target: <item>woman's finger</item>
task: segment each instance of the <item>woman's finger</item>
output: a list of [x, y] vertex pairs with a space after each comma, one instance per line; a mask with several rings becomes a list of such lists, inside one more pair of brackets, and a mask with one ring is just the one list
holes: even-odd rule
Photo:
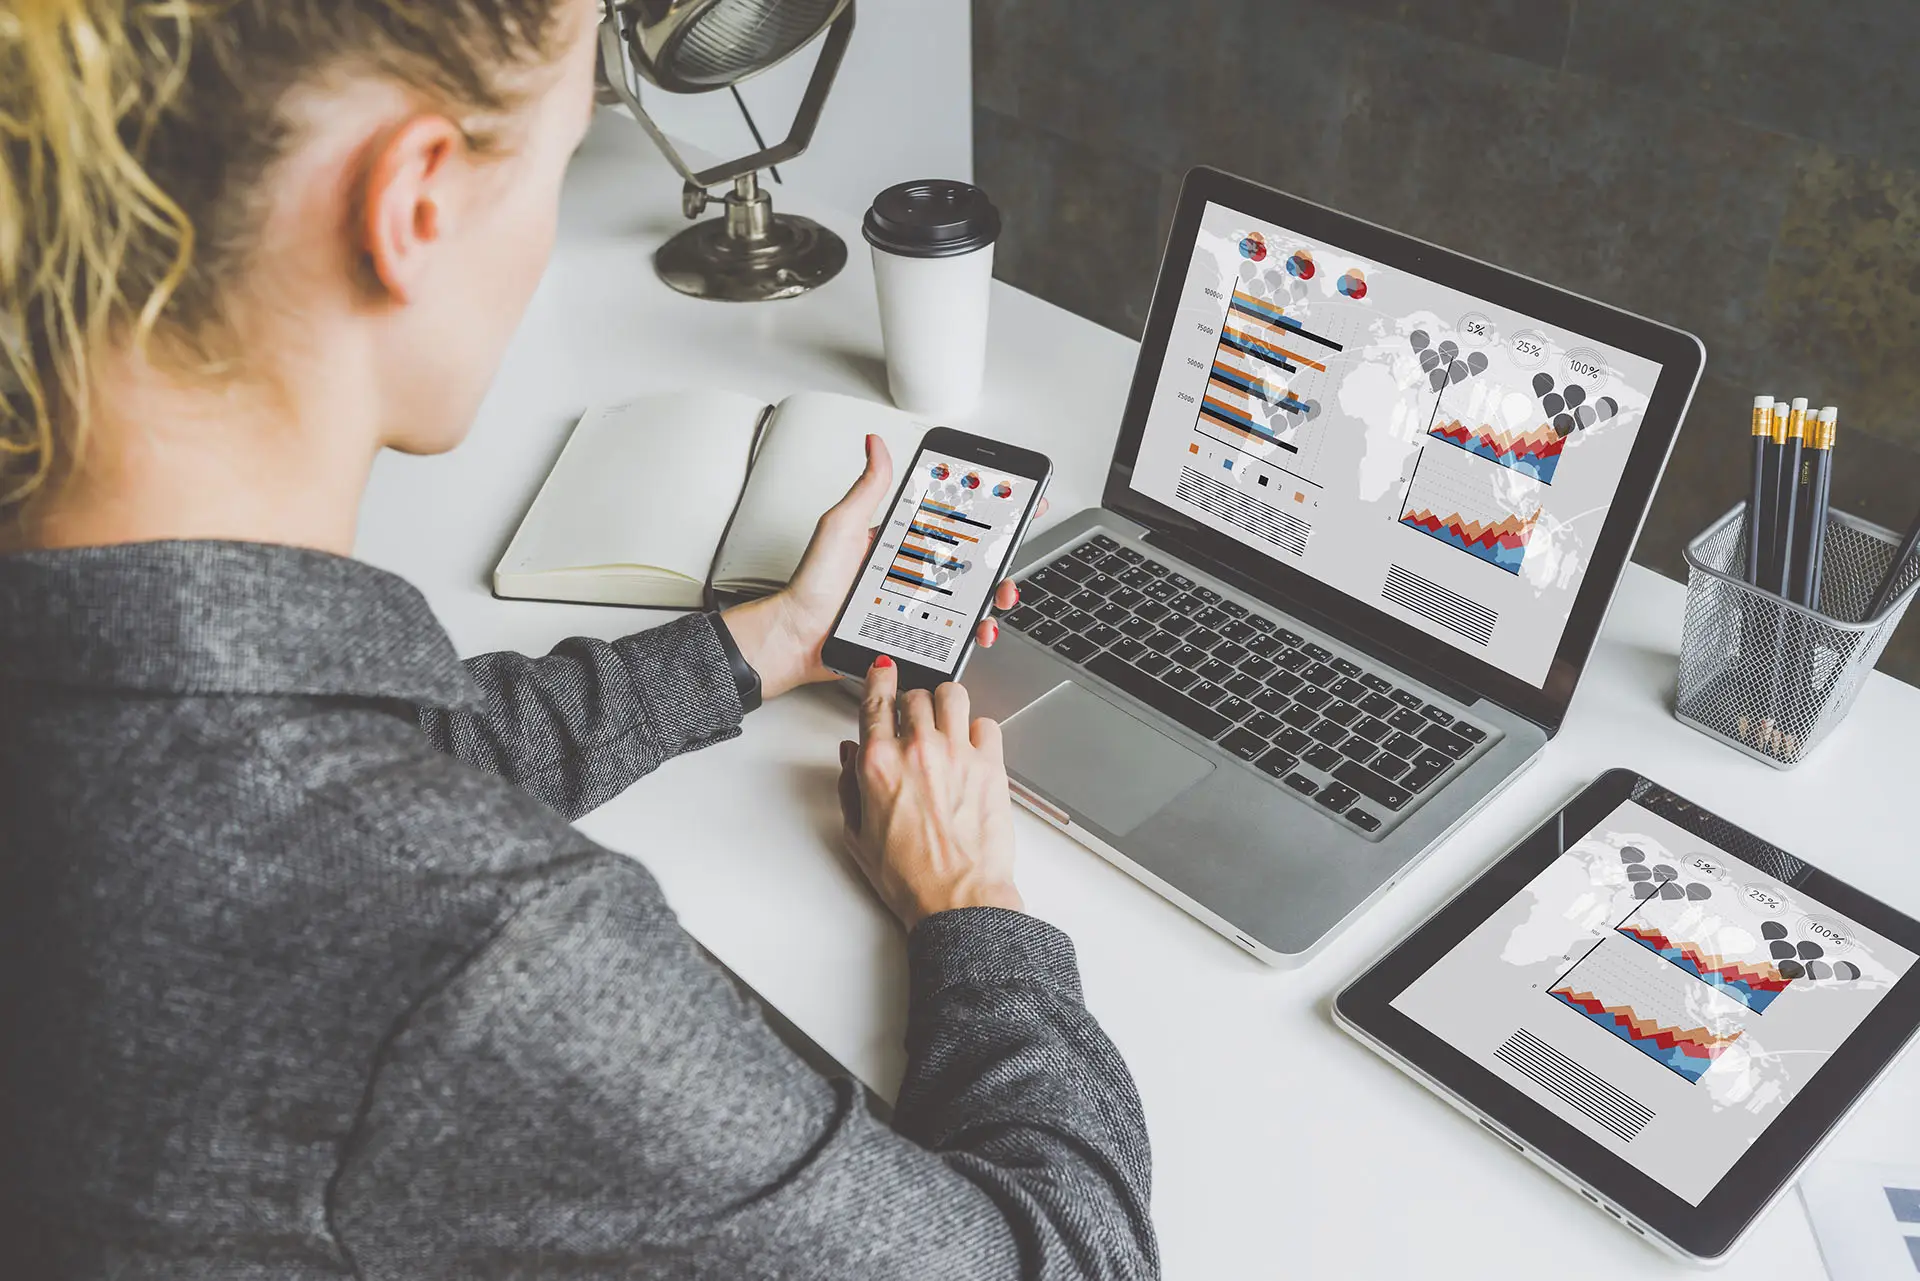
[[976, 641], [983, 648], [990, 647], [996, 643], [999, 633], [999, 625], [996, 619], [988, 618], [982, 620], [976, 627]]
[[882, 655], [877, 658], [867, 674], [861, 712], [861, 743], [863, 747], [895, 736], [895, 704], [899, 671], [890, 657]]
[[903, 730], [906, 735], [930, 735], [938, 731], [931, 695], [925, 689], [911, 689], [900, 697], [901, 717]]
[[960, 744], [969, 740], [970, 699], [965, 687], [957, 682], [948, 682], [935, 689], [933, 700], [936, 726], [940, 731]]
[[847, 832], [857, 834], [860, 829], [861, 811], [861, 797], [857, 772], [858, 744], [844, 740], [840, 745], [840, 759], [841, 769], [837, 784], [837, 791], [844, 822]]
[[1003, 748], [1002, 733], [999, 723], [991, 718], [975, 718], [971, 723], [969, 733], [972, 745], [996, 761], [1000, 761]]
[[1007, 579], [1002, 581], [996, 590], [994, 605], [997, 610], [1004, 612], [1017, 607], [1019, 600], [1019, 589], [1013, 580]]
[[863, 473], [840, 501], [822, 517], [822, 527], [834, 527], [857, 523], [859, 527], [865, 528], [875, 509], [883, 500], [890, 487], [893, 473], [890, 454], [885, 443], [879, 436], [870, 434], [865, 437], [866, 461]]

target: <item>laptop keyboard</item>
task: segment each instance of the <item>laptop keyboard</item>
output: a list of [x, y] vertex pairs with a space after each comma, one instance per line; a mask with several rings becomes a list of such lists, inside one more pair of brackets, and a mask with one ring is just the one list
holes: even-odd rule
[[1490, 731], [1353, 661], [1104, 534], [1097, 534], [1019, 580], [1020, 604], [1002, 622], [1247, 763], [1365, 834], [1378, 834], [1418, 806], [1452, 768], [1490, 740]]

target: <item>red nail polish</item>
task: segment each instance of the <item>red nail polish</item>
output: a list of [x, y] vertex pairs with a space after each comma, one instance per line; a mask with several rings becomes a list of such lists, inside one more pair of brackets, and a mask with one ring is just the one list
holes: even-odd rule
[[1020, 599], [1020, 595], [1018, 585], [1014, 584], [1011, 590], [1012, 594], [1012, 606], [1017, 606]]
[[997, 622], [990, 622], [988, 636], [989, 641], [997, 641], [999, 629]]
[[893, 666], [893, 660], [888, 656], [883, 654], [876, 657], [873, 664], [874, 668], [887, 668]]

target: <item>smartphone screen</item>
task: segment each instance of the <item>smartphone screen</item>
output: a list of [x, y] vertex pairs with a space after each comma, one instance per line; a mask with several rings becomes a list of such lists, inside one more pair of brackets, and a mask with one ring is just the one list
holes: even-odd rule
[[952, 677], [958, 672], [973, 632], [1006, 568], [1043, 480], [923, 446], [914, 459], [833, 635], [835, 639]]

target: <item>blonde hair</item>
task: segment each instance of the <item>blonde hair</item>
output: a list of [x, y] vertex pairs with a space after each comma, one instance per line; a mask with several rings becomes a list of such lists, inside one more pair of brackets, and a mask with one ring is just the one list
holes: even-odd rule
[[108, 344], [164, 341], [174, 355], [212, 360], [221, 344], [222, 297], [244, 264], [258, 209], [257, 185], [289, 140], [280, 107], [288, 91], [339, 67], [394, 77], [460, 112], [496, 112], [512, 105], [504, 71], [551, 58], [559, 0], [0, 0], [0, 515], [21, 515], [75, 466], [87, 442], [90, 368]]

